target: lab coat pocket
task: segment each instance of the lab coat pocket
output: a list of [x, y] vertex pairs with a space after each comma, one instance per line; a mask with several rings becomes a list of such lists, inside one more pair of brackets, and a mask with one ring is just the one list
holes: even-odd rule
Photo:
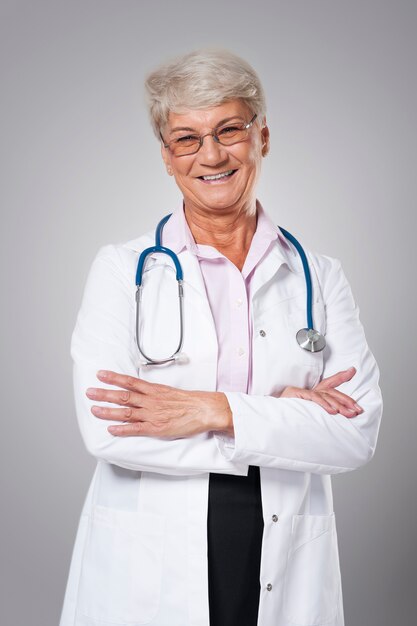
[[321, 626], [335, 619], [338, 610], [341, 585], [335, 519], [334, 514], [328, 515], [293, 515], [291, 540], [287, 564], [284, 589], [284, 613], [289, 622], [301, 626]]
[[78, 598], [77, 626], [106, 626], [110, 623], [114, 626], [133, 626], [147, 624], [154, 618], [159, 609], [164, 537], [164, 517], [157, 515], [119, 510], [97, 505], [92, 510], [82, 565]]
[[[299, 386], [311, 388], [318, 383], [323, 370], [323, 351], [311, 352], [299, 346], [296, 337], [298, 330], [307, 326], [305, 306], [303, 307], [291, 307], [287, 313], [286, 318], [288, 330], [287, 334], [288, 348], [288, 362], [293, 364], [294, 368], [298, 366], [311, 369], [311, 374], [305, 384], [300, 384]], [[314, 327], [325, 336], [325, 315], [322, 303], [318, 301], [313, 303], [313, 319]], [[296, 379], [296, 374], [293, 375]]]

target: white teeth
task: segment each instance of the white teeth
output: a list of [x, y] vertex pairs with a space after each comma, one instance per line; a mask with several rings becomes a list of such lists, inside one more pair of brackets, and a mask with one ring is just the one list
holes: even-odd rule
[[206, 176], [202, 176], [203, 180], [214, 180], [222, 178], [228, 176], [233, 173], [234, 170], [229, 170], [229, 171], [221, 173], [216, 175]]

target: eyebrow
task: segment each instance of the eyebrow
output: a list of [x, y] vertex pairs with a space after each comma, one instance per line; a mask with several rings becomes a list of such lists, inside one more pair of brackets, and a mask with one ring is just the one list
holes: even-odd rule
[[184, 131], [182, 130], [190, 131], [194, 131], [196, 130], [190, 127], [175, 127], [169, 132]]
[[[243, 119], [242, 117], [238, 115], [234, 115], [223, 119], [218, 122], [214, 128], [217, 128], [221, 126], [229, 121], [236, 119], [244, 120]], [[190, 131], [197, 132], [195, 128], [189, 127], [173, 127], [170, 132], [186, 131]]]

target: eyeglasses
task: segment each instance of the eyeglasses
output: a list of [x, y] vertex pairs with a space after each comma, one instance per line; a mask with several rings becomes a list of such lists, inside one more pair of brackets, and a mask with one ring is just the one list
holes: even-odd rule
[[249, 131], [258, 115], [256, 113], [247, 124], [243, 123], [231, 123], [218, 127], [205, 135], [201, 135], [190, 133], [177, 137], [166, 144], [160, 131], [160, 137], [163, 143], [164, 147], [169, 149], [174, 156], [184, 156], [196, 153], [201, 147], [206, 136], [211, 135], [216, 142], [222, 145], [228, 146], [243, 141], [248, 137]]

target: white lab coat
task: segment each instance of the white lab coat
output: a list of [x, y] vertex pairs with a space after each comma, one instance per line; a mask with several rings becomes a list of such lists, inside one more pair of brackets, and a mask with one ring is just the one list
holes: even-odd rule
[[[80, 519], [60, 626], [209, 626], [207, 555], [207, 515], [209, 472], [245, 475], [250, 464], [260, 466], [264, 527], [260, 579], [259, 626], [343, 626], [344, 621], [336, 529], [330, 475], [353, 470], [367, 463], [374, 454], [382, 408], [377, 365], [367, 345], [349, 285], [337, 260], [307, 251], [313, 280], [315, 328], [326, 334], [326, 351], [312, 354], [298, 347], [295, 332], [306, 324], [306, 289], [300, 258], [281, 238], [255, 270], [251, 308], [253, 324], [253, 381], [251, 393], [226, 392], [233, 414], [235, 438], [212, 433], [174, 440], [142, 437], [118, 438], [107, 433], [109, 422], [95, 418], [89, 410], [93, 403], [84, 395], [88, 386], [102, 386], [96, 378], [97, 369], [108, 369], [185, 389], [216, 390], [217, 347], [216, 333], [197, 258], [185, 249], [178, 255], [184, 270], [185, 347], [188, 363], [142, 367], [134, 336], [135, 312], [135, 274], [139, 251], [154, 244], [154, 232], [122, 245], [107, 245], [99, 251], [90, 272], [72, 340], [76, 411], [85, 446], [98, 462]], [[178, 334], [177, 287], [168, 257], [154, 255], [145, 265], [142, 340], [152, 357], [165, 356], [175, 350]], [[353, 365], [358, 369], [354, 378], [339, 388], [355, 398], [365, 411], [354, 419], [329, 414], [310, 400], [277, 398], [285, 385], [311, 387], [324, 377]]]

